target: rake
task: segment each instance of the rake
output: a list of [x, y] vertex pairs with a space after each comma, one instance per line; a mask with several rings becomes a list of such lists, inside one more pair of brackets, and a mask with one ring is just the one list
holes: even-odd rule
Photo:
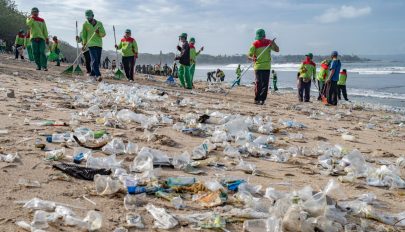
[[[115, 77], [114, 78], [118, 80], [120, 80], [124, 75], [124, 74], [117, 65], [118, 69], [117, 70], [114, 74]], [[113, 26], [113, 30], [114, 34], [115, 45], [117, 45], [116, 35], [115, 26]], [[116, 62], [118, 62], [118, 52], [116, 47]]]

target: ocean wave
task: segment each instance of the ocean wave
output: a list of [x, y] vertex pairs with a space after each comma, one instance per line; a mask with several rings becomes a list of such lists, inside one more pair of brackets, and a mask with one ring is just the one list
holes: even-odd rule
[[[350, 67], [350, 65], [344, 66], [342, 67], [347, 69], [349, 73], [356, 73], [360, 75], [384, 75], [401, 74], [405, 74], [405, 67], [399, 66], [393, 66], [371, 67]], [[299, 69], [300, 65], [299, 63], [273, 63], [271, 68], [279, 72], [295, 72]], [[208, 70], [215, 70], [219, 68], [223, 70], [235, 70], [239, 64], [230, 64], [228, 65], [217, 65], [219, 66], [211, 65], [201, 65], [197, 66], [197, 69]], [[242, 70], [250, 66], [250, 64], [241, 64]], [[319, 72], [319, 65], [317, 65], [317, 69]]]
[[366, 97], [371, 97], [387, 99], [392, 99], [405, 100], [405, 94], [397, 93], [384, 92], [372, 90], [360, 89], [355, 89], [349, 88], [348, 90], [348, 94], [350, 95]]

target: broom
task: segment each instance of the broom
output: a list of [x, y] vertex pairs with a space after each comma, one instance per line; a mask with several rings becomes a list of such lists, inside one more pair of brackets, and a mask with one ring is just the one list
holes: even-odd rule
[[[96, 33], [96, 32], [98, 28], [96, 28], [92, 35], [85, 45], [83, 46], [82, 50], [77, 56], [73, 63], [73, 65], [69, 66], [67, 69], [62, 72], [62, 74], [73, 74], [73, 72], [78, 68], [76, 66], [76, 69], [75, 70], [74, 66], [78, 60], [79, 58], [82, 54], [87, 46], [87, 45], [93, 38]], [[76, 65], [78, 66], [80, 65]]]
[[[83, 75], [83, 71], [81, 69], [79, 65], [79, 61], [77, 61], [77, 65], [73, 72], [74, 74], [79, 75]], [[77, 51], [76, 53], [78, 57], [79, 55], [79, 48], [78, 41], [76, 41], [77, 48], [76, 51]], [[78, 23], [76, 20], [76, 36], [78, 36]]]
[[[114, 75], [115, 75], [115, 79], [120, 80], [124, 75], [124, 74], [117, 65], [117, 69], [118, 68]], [[114, 34], [115, 45], [117, 45], [116, 36], [115, 26], [113, 26], [113, 30]], [[116, 62], [118, 62], [118, 51], [116, 47]]]

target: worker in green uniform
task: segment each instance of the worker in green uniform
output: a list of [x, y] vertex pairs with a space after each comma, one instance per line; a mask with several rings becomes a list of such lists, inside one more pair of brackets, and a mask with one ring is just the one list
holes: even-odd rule
[[56, 66], [60, 66], [60, 44], [58, 40], [57, 36], [53, 36], [52, 41], [53, 39], [53, 43], [52, 43], [50, 51], [56, 54], [57, 55], [56, 58], [56, 62], [57, 62]]
[[180, 51], [179, 55], [175, 57], [175, 60], [179, 60], [180, 65], [178, 69], [178, 74], [181, 86], [188, 89], [192, 89], [192, 82], [190, 74], [190, 48], [189, 44], [187, 40], [187, 35], [186, 33], [182, 33], [179, 37], [179, 39], [182, 44], [182, 46], [177, 46], [178, 51]]
[[271, 66], [271, 51], [279, 52], [279, 48], [275, 42], [266, 38], [266, 32], [262, 29], [257, 29], [255, 40], [249, 50], [248, 57], [254, 62], [255, 78], [255, 99], [254, 103], [257, 104], [264, 105], [265, 101], [266, 101], [269, 87], [270, 72]]
[[127, 79], [130, 81], [134, 81], [134, 68], [136, 60], [138, 56], [138, 47], [136, 42], [134, 38], [131, 37], [131, 30], [127, 29], [124, 36], [118, 45], [115, 45], [116, 49], [121, 50], [122, 56], [122, 61]]
[[16, 36], [14, 45], [15, 47], [15, 59], [18, 59], [20, 55], [21, 59], [24, 59], [24, 55], [23, 53], [25, 45], [25, 35], [24, 30], [20, 29], [17, 35]]
[[325, 79], [328, 77], [329, 73], [329, 68], [330, 60], [326, 59], [321, 62], [321, 65], [320, 70], [317, 75], [318, 89], [319, 93], [318, 97], [318, 101], [322, 100], [322, 94], [324, 93]]
[[278, 79], [277, 74], [273, 68], [272, 73], [273, 85], [275, 93], [277, 91], [278, 91], [277, 83]]
[[195, 71], [196, 61], [197, 56], [203, 51], [204, 47], [201, 47], [199, 51], [197, 52], [195, 48], [195, 38], [191, 37], [189, 42], [190, 50], [190, 65], [191, 63], [190, 70], [190, 75], [191, 81], [193, 84], [193, 79]]
[[241, 64], [238, 64], [238, 66], [235, 72], [236, 74], [237, 80], [236, 78], [235, 85], [236, 83], [239, 87], [240, 85], [240, 81], [242, 72], [241, 68]]
[[37, 66], [37, 70], [41, 70], [41, 67], [44, 71], [48, 71], [47, 66], [47, 59], [45, 53], [46, 45], [49, 45], [48, 33], [46, 25], [45, 20], [39, 17], [39, 12], [38, 8], [34, 7], [31, 11], [31, 16], [27, 18], [26, 23], [30, 31], [30, 38], [32, 45], [33, 53], [35, 62]]
[[94, 19], [94, 14], [92, 10], [86, 10], [85, 15], [87, 20], [84, 23], [82, 29], [82, 41], [84, 49], [88, 48], [89, 50], [91, 61], [91, 70], [90, 77], [94, 80], [101, 81], [100, 62], [101, 62], [102, 48], [103, 45], [102, 40], [106, 35], [105, 29], [104, 28], [102, 22]]
[[345, 69], [343, 69], [341, 73], [340, 71], [339, 79], [337, 83], [338, 89], [338, 99], [341, 100], [341, 95], [342, 93], [344, 98], [346, 101], [350, 101], [349, 100], [347, 96], [346, 82], [347, 80], [347, 70]]
[[310, 100], [311, 79], [311, 77], [313, 81], [315, 81], [316, 71], [316, 64], [312, 61], [313, 57], [313, 53], [308, 53], [305, 59], [302, 63], [299, 69], [298, 84], [298, 97], [300, 102], [304, 102], [302, 101], [309, 102]]

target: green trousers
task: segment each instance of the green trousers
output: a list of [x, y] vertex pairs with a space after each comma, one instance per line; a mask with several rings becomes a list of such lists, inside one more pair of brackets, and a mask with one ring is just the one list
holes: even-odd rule
[[180, 64], [178, 71], [179, 79], [182, 87], [189, 89], [192, 89], [192, 82], [190, 74], [190, 66], [188, 66]]
[[190, 70], [191, 83], [193, 83], [193, 81], [195, 70], [195, 66], [196, 66], [194, 62], [192, 65], [191, 63]]
[[43, 68], [47, 68], [47, 59], [45, 53], [45, 41], [42, 39], [35, 39], [35, 38], [31, 40], [32, 42], [32, 47], [34, 58], [36, 64], [38, 69]]
[[273, 83], [274, 91], [278, 91], [277, 83], [277, 79], [273, 79]]
[[27, 51], [28, 55], [30, 61], [35, 61], [33, 53], [32, 45], [28, 45], [27, 47]]

